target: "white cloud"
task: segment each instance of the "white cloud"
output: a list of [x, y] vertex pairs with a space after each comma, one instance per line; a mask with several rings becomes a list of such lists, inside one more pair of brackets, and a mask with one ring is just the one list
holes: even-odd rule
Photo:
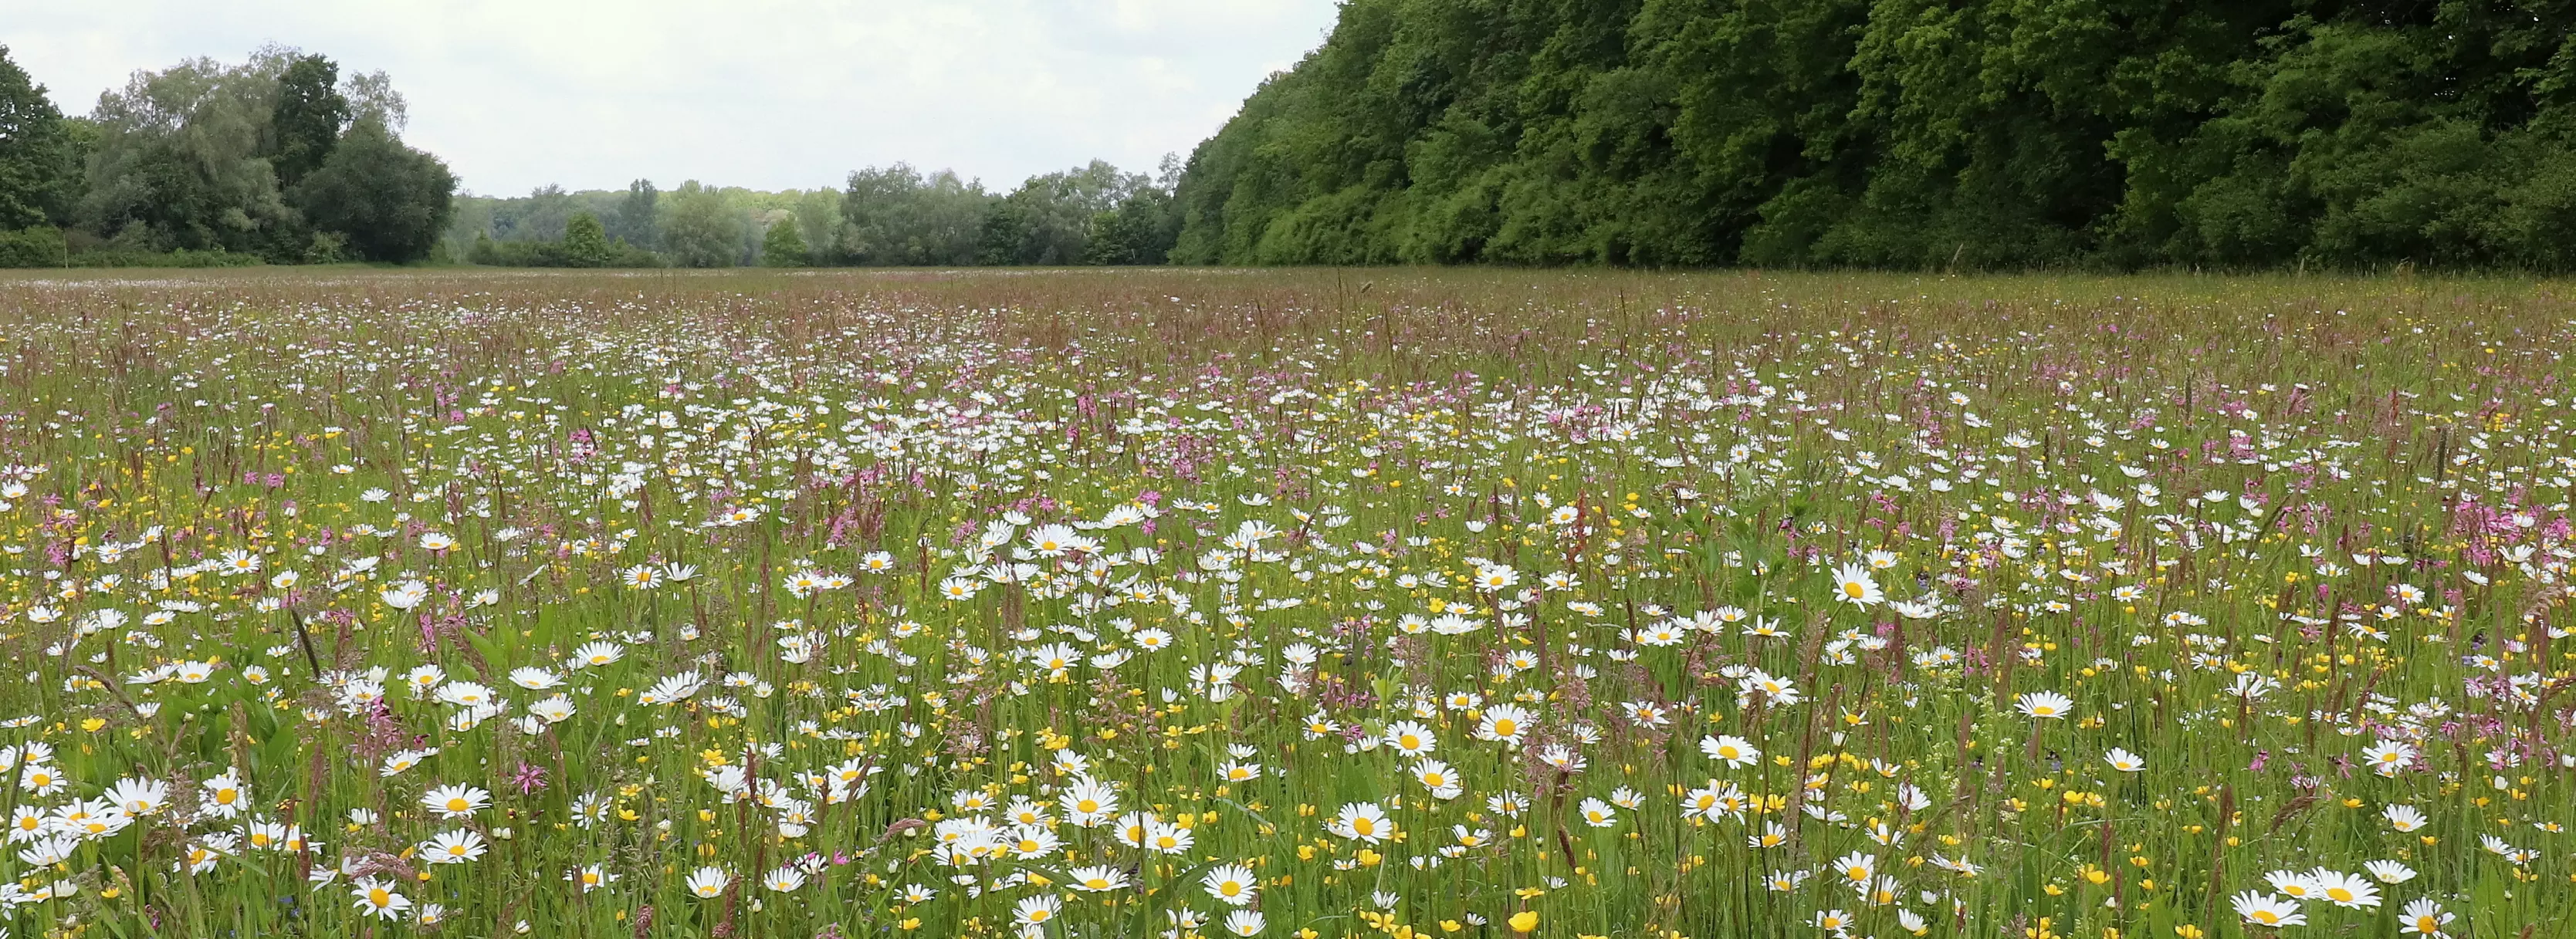
[[1185, 153], [1217, 128], [1262, 79], [1319, 45], [1335, 14], [1335, 0], [735, 0], [721, 4], [668, 0], [366, 0], [100, 0], [0, 0], [0, 41], [68, 113], [80, 113], [130, 73], [204, 55], [233, 62], [270, 40], [334, 57], [346, 73], [385, 70], [410, 102], [409, 140], [444, 157], [472, 191], [512, 195], [549, 182], [572, 188], [617, 188], [640, 176], [669, 187], [687, 178], [767, 189], [836, 186], [849, 169], [904, 160], [922, 168], [952, 167], [996, 187], [1100, 157], [1132, 170], [1150, 170], [1164, 152]]

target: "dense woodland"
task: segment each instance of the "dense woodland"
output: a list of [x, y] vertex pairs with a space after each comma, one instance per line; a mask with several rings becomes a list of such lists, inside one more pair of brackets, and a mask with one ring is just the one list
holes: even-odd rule
[[557, 266], [1444, 263], [1956, 268], [2576, 268], [2576, 4], [2482, 0], [2013, 3], [1881, 0], [1346, 0], [1325, 45], [1262, 85], [1218, 134], [1149, 177], [1097, 161], [1002, 189], [901, 164], [852, 172], [839, 188], [762, 192], [690, 182], [502, 197], [460, 194], [442, 163], [402, 143], [403, 103], [382, 74], [342, 77], [329, 59], [271, 47], [236, 67], [201, 59], [137, 76], [83, 116], [65, 117], [0, 48], [0, 264], [372, 261]]
[[1173, 259], [1191, 263], [1446, 263], [1948, 267], [2384, 267], [2403, 264], [2569, 270], [2576, 259], [2576, 5], [2550, 0], [2056, 0], [1346, 0], [1328, 42], [1289, 72], [1275, 76], [1189, 162], [1180, 193], [1186, 224]]

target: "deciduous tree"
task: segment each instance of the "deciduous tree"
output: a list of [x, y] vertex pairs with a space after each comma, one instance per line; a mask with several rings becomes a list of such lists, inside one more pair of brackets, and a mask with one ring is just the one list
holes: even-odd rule
[[407, 262], [425, 258], [447, 224], [457, 179], [439, 158], [405, 145], [379, 120], [367, 119], [359, 121], [344, 135], [321, 166], [295, 190], [295, 202], [315, 230], [344, 233], [349, 248], [363, 259], [382, 262]]
[[80, 147], [68, 123], [40, 85], [10, 59], [7, 46], [0, 46], [0, 231], [65, 222], [78, 191]]

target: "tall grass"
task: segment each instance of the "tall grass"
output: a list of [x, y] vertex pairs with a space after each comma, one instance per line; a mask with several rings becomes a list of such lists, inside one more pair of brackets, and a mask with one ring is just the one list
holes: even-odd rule
[[[14, 935], [1081, 936], [2268, 936], [2262, 915], [2303, 917], [2286, 932], [2562, 937], [2575, 900], [2569, 671], [2570, 306], [2559, 285], [2491, 281], [1354, 271], [588, 274], [203, 272], [146, 280], [0, 279], [0, 640], [25, 680], [0, 687], [15, 824], [0, 897]], [[1205, 883], [1238, 863], [1251, 875], [1232, 898]], [[1117, 808], [1084, 818], [1073, 799], [1104, 788]]]

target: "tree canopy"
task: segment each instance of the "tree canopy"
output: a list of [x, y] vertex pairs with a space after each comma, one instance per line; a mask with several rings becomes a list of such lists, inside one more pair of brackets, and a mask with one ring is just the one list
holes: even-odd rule
[[342, 234], [363, 259], [387, 262], [406, 262], [426, 257], [449, 219], [456, 179], [440, 159], [401, 143], [381, 121], [372, 118], [360, 121], [343, 135], [322, 165], [295, 189], [296, 202], [314, 228]]
[[324, 164], [352, 116], [348, 99], [338, 91], [338, 65], [319, 55], [294, 56], [277, 81], [276, 100], [271, 119], [269, 157], [281, 186], [292, 187]]
[[688, 267], [731, 267], [745, 261], [744, 239], [748, 226], [744, 219], [730, 209], [721, 191], [691, 180], [669, 194], [670, 211], [662, 225], [664, 247], [674, 263]]
[[764, 234], [761, 255], [761, 264], [772, 267], [799, 267], [809, 265], [812, 261], [810, 249], [800, 233], [800, 227], [794, 216], [771, 222]]
[[2483, 0], [2333, 4], [2311, 0], [2062, 0], [1348, 0], [1326, 44], [1255, 91], [1235, 118], [1193, 153], [1180, 189], [1176, 261], [1229, 263], [1406, 262], [1836, 265], [1919, 267], [2385, 264], [2576, 266], [2576, 109], [2576, 6]]
[[11, 60], [6, 46], [0, 46], [0, 230], [58, 224], [67, 221], [78, 190], [80, 149], [76, 133], [39, 84]]
[[[270, 45], [236, 65], [199, 57], [158, 72], [137, 71], [123, 88], [104, 93], [87, 117], [68, 120], [0, 49], [0, 232], [69, 223], [74, 231], [20, 236], [12, 243], [61, 245], [46, 263], [79, 263], [85, 254], [129, 256], [135, 263], [232, 263], [231, 259], [308, 262], [362, 259], [401, 262], [427, 257], [451, 210], [455, 179], [438, 159], [402, 144], [397, 135], [405, 105], [382, 72], [342, 77], [339, 66], [326, 57]], [[174, 250], [222, 255], [211, 262], [166, 254]], [[50, 253], [17, 249], [10, 264]]]
[[594, 214], [585, 211], [577, 214], [567, 222], [561, 244], [567, 266], [580, 267], [606, 267], [614, 256], [614, 249], [603, 224]]
[[278, 77], [285, 69], [287, 55], [269, 51], [238, 67], [198, 58], [159, 72], [137, 72], [123, 89], [104, 94], [90, 115], [101, 135], [90, 159], [77, 215], [83, 228], [135, 248], [300, 253], [304, 246], [266, 151]]
[[638, 248], [651, 249], [658, 246], [658, 191], [649, 180], [637, 179], [631, 183], [625, 195], [605, 217], [607, 233]]
[[969, 183], [946, 169], [925, 176], [905, 163], [850, 173], [843, 198], [844, 249], [857, 263], [883, 265], [962, 265], [976, 263], [986, 214], [994, 198], [977, 183]]

